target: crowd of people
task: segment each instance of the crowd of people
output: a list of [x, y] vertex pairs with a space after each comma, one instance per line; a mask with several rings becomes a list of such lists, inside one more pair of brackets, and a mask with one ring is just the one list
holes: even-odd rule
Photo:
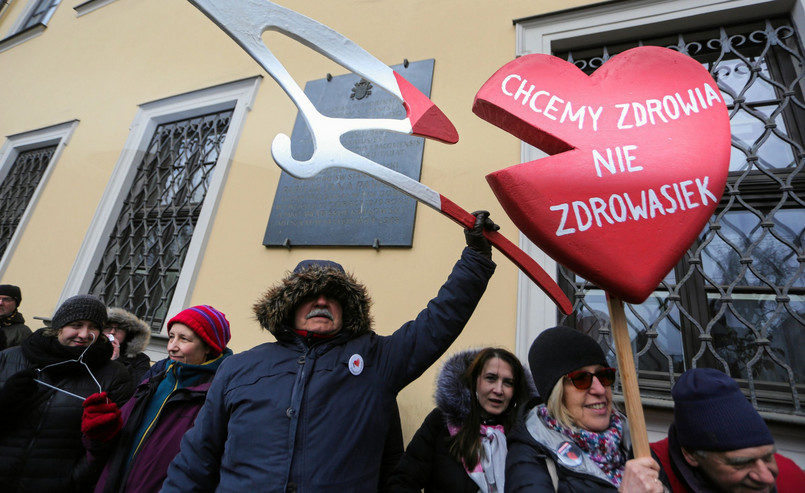
[[18, 310], [22, 298], [19, 286], [0, 286], [0, 492], [176, 492], [195, 491], [346, 492], [717, 492], [760, 491], [786, 493], [805, 490], [805, 473], [791, 460], [777, 453], [769, 428], [733, 379], [718, 370], [690, 369], [681, 375], [673, 388], [674, 418], [666, 439], [651, 444], [651, 457], [633, 457], [628, 419], [613, 402], [612, 387], [619, 375], [596, 339], [575, 328], [554, 327], [543, 330], [530, 347], [527, 370], [514, 354], [501, 347], [461, 350], [447, 357], [436, 379], [435, 406], [404, 449], [396, 395], [448, 351], [469, 320], [496, 268], [483, 231], [497, 229], [486, 212], [477, 212], [475, 226], [465, 231], [467, 246], [437, 294], [417, 316], [386, 337], [375, 333], [368, 289], [338, 263], [325, 260], [303, 261], [258, 299], [253, 307], [258, 323], [276, 339], [235, 355], [227, 346], [232, 335], [226, 315], [209, 304], [184, 309], [167, 321], [168, 357], [153, 364], [144, 352], [151, 336], [150, 326], [131, 313], [88, 295], [76, 295], [60, 304], [47, 327], [31, 332]]

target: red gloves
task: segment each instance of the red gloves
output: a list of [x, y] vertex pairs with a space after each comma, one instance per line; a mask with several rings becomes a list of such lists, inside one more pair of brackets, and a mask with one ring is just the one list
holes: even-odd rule
[[83, 404], [84, 409], [82, 419], [81, 429], [83, 434], [93, 441], [106, 442], [115, 437], [122, 427], [122, 422], [121, 413], [117, 405], [106, 397], [108, 395], [105, 392], [93, 394], [86, 398]]

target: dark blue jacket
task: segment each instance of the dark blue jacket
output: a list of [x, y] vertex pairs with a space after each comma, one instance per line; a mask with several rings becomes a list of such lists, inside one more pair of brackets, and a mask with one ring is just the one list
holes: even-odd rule
[[466, 248], [450, 276], [437, 295], [419, 315], [389, 336], [380, 336], [373, 332], [357, 335], [341, 332], [333, 338], [307, 344], [300, 337], [268, 343], [226, 359], [218, 372], [194, 427], [184, 436], [180, 453], [171, 465], [162, 491], [313, 492], [364, 493], [376, 490], [384, 443], [395, 407], [397, 393], [420, 375], [444, 353], [462, 330], [478, 303], [494, 270], [494, 263]]

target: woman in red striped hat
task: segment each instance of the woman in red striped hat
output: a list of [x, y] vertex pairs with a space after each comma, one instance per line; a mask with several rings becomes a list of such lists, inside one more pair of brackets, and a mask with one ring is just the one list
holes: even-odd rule
[[233, 353], [226, 346], [230, 339], [230, 326], [224, 314], [211, 306], [199, 305], [182, 311], [168, 321], [168, 357], [154, 365], [137, 388], [133, 397], [121, 410], [124, 424], [113, 449], [107, 457], [98, 457], [98, 463], [106, 462], [95, 490], [97, 492], [159, 491], [167, 473], [168, 466], [179, 450], [182, 437], [193, 425], [196, 416], [203, 404], [214, 376], [221, 362]]

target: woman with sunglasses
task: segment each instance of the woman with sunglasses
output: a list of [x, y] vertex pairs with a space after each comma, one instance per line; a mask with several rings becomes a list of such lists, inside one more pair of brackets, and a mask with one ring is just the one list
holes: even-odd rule
[[528, 357], [530, 369], [543, 404], [528, 403], [509, 438], [509, 450], [506, 466], [506, 492], [532, 491], [591, 492], [644, 492], [661, 493], [664, 486], [658, 481], [659, 465], [651, 458], [632, 459], [627, 419], [613, 407], [611, 387], [616, 377], [616, 369], [609, 366], [601, 346], [592, 338], [577, 330], [566, 327], [555, 327], [544, 331], [532, 343]]
[[516, 409], [529, 398], [523, 366], [511, 352], [498, 348], [486, 348], [481, 350], [464, 351], [451, 356], [444, 365], [438, 377], [435, 398], [437, 406], [428, 416], [409, 444], [397, 467], [389, 479], [389, 491], [393, 493], [424, 491], [428, 493], [448, 492], [487, 493], [502, 493], [504, 489], [504, 474], [506, 450], [506, 435], [516, 420]]
[[68, 298], [54, 313], [50, 327], [37, 330], [20, 345], [0, 352], [0, 492], [46, 492], [51, 493], [85, 491], [92, 485], [97, 474], [89, 460], [88, 452], [96, 453], [107, 448], [122, 424], [119, 406], [124, 404], [132, 394], [134, 387], [129, 374], [121, 364], [111, 361], [112, 345], [100, 332], [107, 320], [107, 308], [100, 300], [87, 294]]

